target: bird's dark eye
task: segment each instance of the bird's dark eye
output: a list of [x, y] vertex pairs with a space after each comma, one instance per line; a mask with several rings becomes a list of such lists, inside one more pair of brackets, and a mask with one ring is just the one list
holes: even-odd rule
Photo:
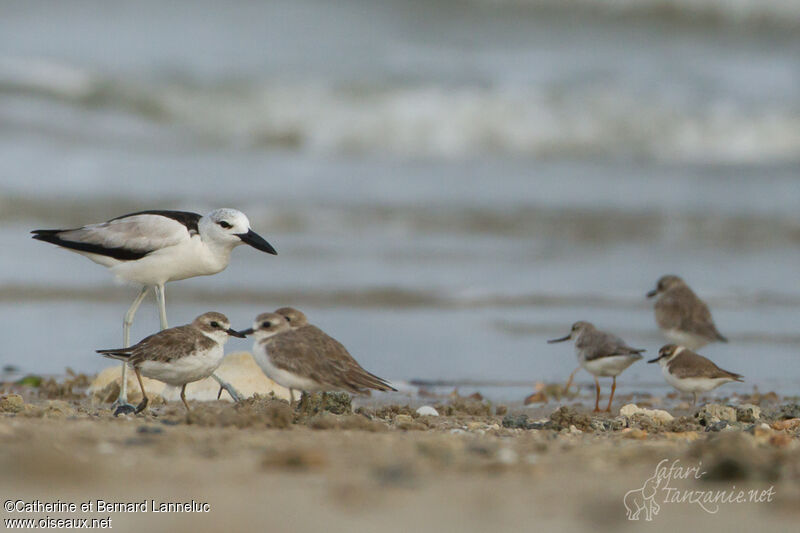
[[231, 224], [226, 221], [219, 221], [218, 223], [222, 228], [226, 229], [230, 229], [232, 226]]
[[218, 328], [220, 327], [220, 324], [218, 322], [214, 321], [213, 320], [210, 324], [211, 327]]
[[262, 323], [262, 327], [264, 328], [268, 328], [272, 326], [271, 322], [267, 321], [266, 321]]

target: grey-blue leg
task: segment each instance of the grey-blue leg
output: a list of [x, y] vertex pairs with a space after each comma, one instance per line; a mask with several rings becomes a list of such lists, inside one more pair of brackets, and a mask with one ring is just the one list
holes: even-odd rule
[[[125, 315], [123, 323], [123, 347], [130, 347], [130, 330], [135, 314], [150, 288], [149, 286], [144, 286], [139, 293]], [[114, 415], [135, 413], [135, 407], [127, 402], [127, 364], [123, 361], [122, 366], [120, 394], [112, 407], [115, 406]]]

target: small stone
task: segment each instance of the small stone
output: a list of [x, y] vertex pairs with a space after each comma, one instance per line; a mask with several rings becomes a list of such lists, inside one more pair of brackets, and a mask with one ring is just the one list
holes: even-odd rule
[[709, 427], [721, 421], [725, 421], [732, 423], [737, 421], [737, 415], [736, 410], [732, 407], [719, 404], [707, 404], [700, 409], [695, 416], [700, 424], [704, 426]]
[[480, 422], [474, 421], [467, 423], [467, 430], [470, 431], [477, 431], [483, 428], [483, 424]]
[[742, 404], [736, 408], [736, 417], [737, 421], [745, 423], [753, 423], [757, 421], [761, 416], [761, 408], [753, 404]]
[[706, 427], [706, 432], [718, 432], [724, 430], [729, 427], [729, 422], [726, 420], [721, 420]]
[[462, 429], [459, 428], [455, 428], [450, 430], [450, 434], [456, 435], [461, 434], [466, 434], [466, 431]]
[[647, 431], [640, 429], [635, 429], [627, 428], [622, 430], [623, 438], [631, 439], [642, 440], [647, 438]]
[[25, 403], [23, 399], [20, 395], [16, 394], [10, 394], [0, 398], [0, 412], [16, 413], [20, 412], [24, 409]]
[[785, 433], [777, 433], [772, 435], [769, 439], [769, 444], [775, 447], [779, 448], [783, 448], [789, 446], [793, 440], [790, 436]]
[[528, 421], [528, 416], [524, 414], [516, 415], [511, 415], [509, 414], [504, 417], [502, 421], [502, 426], [508, 428], [513, 428], [530, 429], [530, 425]]
[[498, 416], [503, 416], [507, 414], [508, 410], [507, 406], [503, 405], [498, 405], [495, 410], [495, 414]]
[[620, 408], [620, 415], [630, 419], [636, 415], [645, 416], [651, 419], [658, 424], [664, 424], [672, 421], [674, 418], [670, 413], [664, 410], [652, 409], [647, 409], [639, 407], [635, 404], [628, 404]]
[[408, 424], [413, 422], [413, 418], [409, 415], [401, 414], [396, 415], [396, 416], [394, 420], [396, 424]]
[[581, 434], [584, 432], [580, 430], [574, 425], [570, 425], [569, 429], [569, 433], [572, 434]]
[[438, 417], [439, 415], [438, 411], [434, 407], [427, 405], [425, 405], [418, 408], [415, 412], [420, 416], [431, 416]]
[[791, 419], [783, 420], [772, 423], [772, 428], [779, 431], [792, 430], [800, 427], [800, 418], [795, 418]]
[[509, 465], [516, 464], [518, 461], [518, 455], [513, 449], [506, 447], [498, 449], [496, 457], [498, 462], [502, 464]]

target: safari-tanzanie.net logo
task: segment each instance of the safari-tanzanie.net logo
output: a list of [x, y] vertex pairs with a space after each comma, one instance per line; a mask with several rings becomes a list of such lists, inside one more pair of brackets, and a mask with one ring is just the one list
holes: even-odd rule
[[663, 459], [658, 463], [652, 476], [646, 480], [641, 487], [629, 491], [625, 494], [623, 502], [628, 520], [643, 520], [650, 521], [662, 510], [662, 506], [673, 504], [695, 505], [709, 514], [717, 514], [722, 505], [752, 503], [771, 503], [776, 495], [773, 484], [765, 489], [741, 489], [733, 485], [729, 488], [711, 488], [707, 490], [692, 488], [681, 488], [674, 485], [678, 481], [685, 481], [690, 484], [702, 480], [707, 473], [699, 462], [695, 465], [683, 465], [679, 459]]

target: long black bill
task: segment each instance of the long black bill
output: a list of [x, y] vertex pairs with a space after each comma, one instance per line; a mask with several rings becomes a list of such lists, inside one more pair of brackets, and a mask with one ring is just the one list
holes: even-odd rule
[[549, 340], [546, 342], [551, 344], [554, 343], [563, 342], [569, 340], [570, 340], [571, 334], [569, 334], [564, 337], [556, 339]]
[[248, 232], [243, 234], [236, 234], [242, 241], [259, 250], [273, 255], [277, 255], [276, 250], [263, 238], [252, 230], [248, 230]]
[[661, 357], [661, 356], [658, 357], [647, 361], [648, 365], [650, 363], [655, 363], [659, 361]]
[[239, 332], [241, 335], [241, 337], [245, 337], [254, 333], [254, 329], [252, 328], [247, 328], [249, 329], [242, 330]]
[[247, 336], [242, 332], [237, 331], [230, 328], [228, 330], [227, 328], [227, 333], [232, 336], [234, 336], [240, 338], [244, 338]]
[[658, 290], [656, 289], [649, 291], [646, 295], [647, 298], [651, 298], [657, 295], [658, 294]]

